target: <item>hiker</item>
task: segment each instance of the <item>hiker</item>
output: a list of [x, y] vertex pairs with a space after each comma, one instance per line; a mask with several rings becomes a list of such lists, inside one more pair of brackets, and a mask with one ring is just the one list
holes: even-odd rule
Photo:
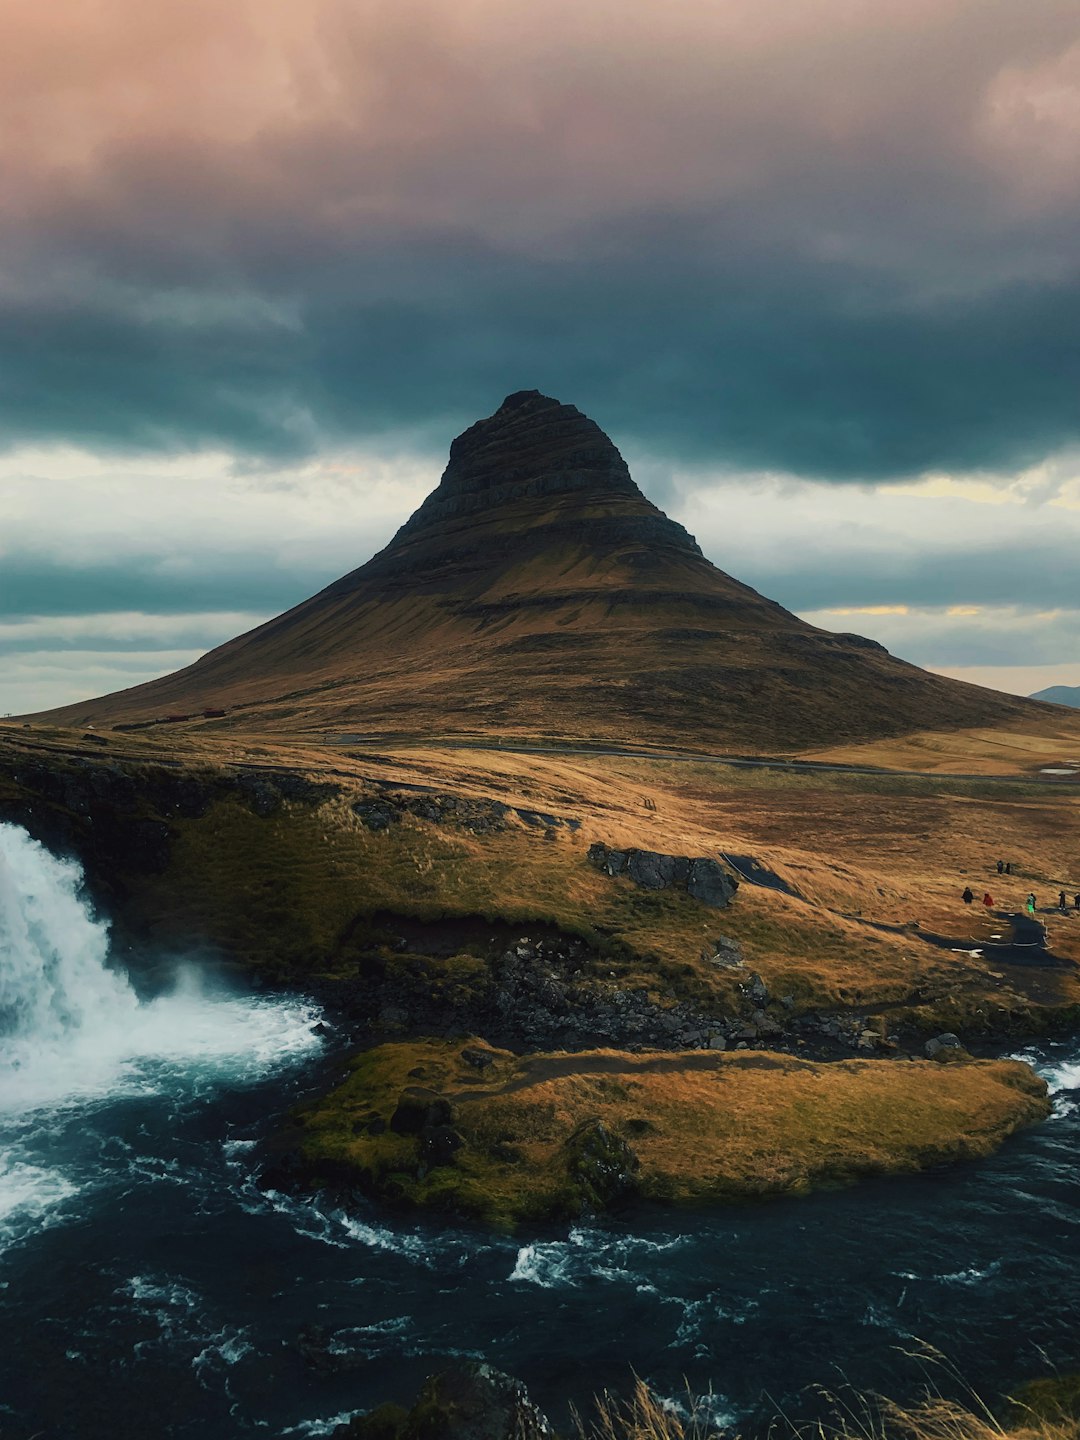
[[974, 899], [974, 895], [969, 886], [964, 888], [961, 899], [965, 905], [970, 905]]
[[1027, 897], [1025, 907], [1028, 915], [1034, 917], [1036, 909], [1036, 897], [1034, 893], [1029, 893]]
[[985, 892], [983, 898], [983, 904], [988, 910], [992, 908], [994, 904], [993, 899], [989, 892]]
[[1075, 911], [1080, 911], [1080, 893], [1077, 893], [1074, 897], [1074, 903], [1073, 907]]
[[1011, 867], [1011, 862], [1005, 862], [1005, 873], [1011, 876], [1012, 872]]
[[997, 872], [999, 875], [1004, 873], [1004, 862], [999, 859], [996, 863]]
[[1064, 890], [1059, 892], [1058, 907], [1061, 912], [1065, 912], [1067, 905], [1066, 894]]

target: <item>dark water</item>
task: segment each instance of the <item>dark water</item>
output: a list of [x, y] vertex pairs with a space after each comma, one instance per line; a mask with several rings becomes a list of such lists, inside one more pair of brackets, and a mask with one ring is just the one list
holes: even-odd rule
[[819, 1403], [814, 1386], [848, 1384], [911, 1399], [924, 1375], [910, 1355], [914, 1338], [940, 1347], [974, 1386], [991, 1396], [1025, 1376], [1080, 1362], [1080, 1046], [1030, 1053], [1056, 1090], [1055, 1116], [983, 1164], [761, 1207], [644, 1215], [535, 1238], [530, 1243], [365, 1214], [346, 1215], [259, 1191], [252, 1174], [255, 1141], [299, 1095], [342, 1063], [317, 1030], [318, 1011], [295, 997], [218, 995], [187, 974], [172, 992], [142, 1001], [109, 963], [108, 929], [85, 908], [77, 867], [51, 856], [16, 827], [0, 825], [0, 1435], [5, 1440], [101, 1440], [326, 1434], [337, 1418], [387, 1399], [409, 1400], [423, 1377], [452, 1357], [481, 1356], [522, 1378], [558, 1423], [602, 1388], [625, 1389], [635, 1371], [665, 1396], [709, 1395], [712, 1414], [754, 1430], [763, 1415], [809, 1416]]
[[[1080, 1360], [1080, 1090], [1076, 1048], [1029, 1053], [1058, 1088], [1054, 1117], [986, 1163], [799, 1200], [696, 1214], [653, 1214], [521, 1242], [363, 1215], [346, 1216], [259, 1192], [250, 1175], [250, 1149], [267, 1113], [279, 1110], [298, 1094], [300, 1070], [260, 1080], [266, 1056], [232, 1072], [206, 1057], [161, 1074], [143, 1064], [136, 1093], [42, 1106], [7, 1124], [8, 1175], [29, 1172], [38, 1205], [9, 1205], [7, 1246], [0, 1258], [0, 1434], [7, 1437], [228, 1436], [326, 1433], [329, 1421], [386, 1398], [409, 1398], [421, 1378], [450, 1356], [482, 1356], [528, 1381], [537, 1401], [559, 1417], [602, 1387], [625, 1387], [632, 1368], [668, 1395], [712, 1390], [715, 1413], [747, 1420], [765, 1404], [806, 1415], [815, 1403], [807, 1387], [841, 1383], [911, 1395], [923, 1373], [900, 1349], [913, 1336], [943, 1349], [976, 1386], [991, 1394], [1022, 1377]], [[309, 1033], [312, 1015], [282, 1000], [287, 1026]]]

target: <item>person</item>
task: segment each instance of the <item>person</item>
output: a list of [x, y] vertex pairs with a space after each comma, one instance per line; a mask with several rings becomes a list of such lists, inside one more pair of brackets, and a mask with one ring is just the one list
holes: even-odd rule
[[1005, 873], [1011, 876], [1012, 872], [1011, 867], [1011, 862], [1005, 862]]
[[999, 859], [996, 863], [997, 872], [1000, 876], [1004, 871], [1004, 862]]
[[993, 899], [989, 892], [985, 892], [983, 898], [983, 904], [988, 910], [992, 908], [994, 904]]
[[1080, 911], [1080, 893], [1077, 893], [1074, 897], [1074, 910]]
[[1063, 912], [1066, 910], [1067, 906], [1066, 894], [1064, 890], [1059, 892], [1058, 905], [1059, 910]]
[[1029, 893], [1026, 900], [1026, 908], [1028, 915], [1034, 917], [1036, 908], [1036, 897], [1034, 893]]
[[970, 905], [974, 899], [974, 895], [969, 886], [964, 888], [961, 899], [966, 905]]

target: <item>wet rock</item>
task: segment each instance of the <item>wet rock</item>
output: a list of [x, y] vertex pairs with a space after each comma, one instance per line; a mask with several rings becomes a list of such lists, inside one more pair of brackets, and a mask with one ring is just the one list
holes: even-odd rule
[[468, 1362], [427, 1378], [411, 1410], [387, 1404], [334, 1430], [335, 1440], [555, 1440], [555, 1433], [547, 1419], [530, 1400], [523, 1384], [486, 1363]]

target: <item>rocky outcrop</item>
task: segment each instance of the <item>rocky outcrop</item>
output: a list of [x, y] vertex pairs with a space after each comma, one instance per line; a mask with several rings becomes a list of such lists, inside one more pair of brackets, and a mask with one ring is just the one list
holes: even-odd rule
[[[580, 829], [580, 821], [491, 799], [438, 793], [434, 788], [396, 784], [384, 781], [370, 781], [383, 792], [375, 799], [366, 799], [353, 805], [353, 810], [370, 830], [385, 830], [408, 815], [439, 826], [455, 827], [479, 835], [501, 832], [516, 821], [532, 828], [573, 831]], [[410, 790], [419, 790], [421, 794], [409, 794]]]
[[[590, 497], [641, 501], [641, 495], [619, 451], [601, 428], [576, 408], [531, 390], [510, 394], [493, 415], [474, 424], [452, 442], [447, 467], [439, 485], [395, 536], [395, 544], [426, 534], [441, 535], [447, 521], [500, 509], [521, 500], [549, 498], [575, 492], [586, 492]], [[700, 549], [684, 528], [650, 505], [647, 512], [598, 515], [591, 529], [598, 544], [673, 545], [699, 557]], [[548, 525], [553, 540], [573, 528], [567, 521]], [[392, 561], [393, 545], [380, 557], [386, 565]]]
[[589, 847], [588, 860], [597, 868], [612, 876], [626, 873], [641, 889], [660, 890], [675, 887], [682, 888], [701, 903], [717, 908], [724, 908], [730, 904], [738, 887], [738, 881], [716, 861], [706, 857], [691, 858], [638, 849], [618, 850], [598, 842]]
[[644, 987], [627, 988], [597, 977], [597, 956], [583, 940], [559, 933], [523, 934], [493, 949], [470, 983], [443, 984], [437, 948], [440, 931], [456, 933], [452, 922], [408, 923], [385, 915], [374, 918], [381, 933], [393, 938], [395, 928], [405, 933], [361, 954], [358, 976], [327, 988], [327, 999], [361, 1021], [373, 1021], [376, 1032], [394, 1034], [419, 1030], [441, 1033], [473, 1031], [500, 1043], [575, 1049], [596, 1045], [642, 1048], [708, 1048], [739, 1023], [706, 1012], [685, 1001], [662, 1004]]
[[0, 756], [0, 820], [19, 825], [57, 854], [75, 857], [82, 865], [89, 891], [115, 918], [130, 885], [143, 877], [163, 874], [168, 869], [176, 833], [174, 821], [203, 818], [218, 801], [233, 797], [258, 817], [275, 816], [286, 802], [314, 806], [336, 796], [341, 788], [336, 782], [314, 780], [299, 772], [255, 768], [194, 771], [161, 764], [121, 765], [103, 757], [90, 759], [74, 755], [48, 759], [22, 754]]

